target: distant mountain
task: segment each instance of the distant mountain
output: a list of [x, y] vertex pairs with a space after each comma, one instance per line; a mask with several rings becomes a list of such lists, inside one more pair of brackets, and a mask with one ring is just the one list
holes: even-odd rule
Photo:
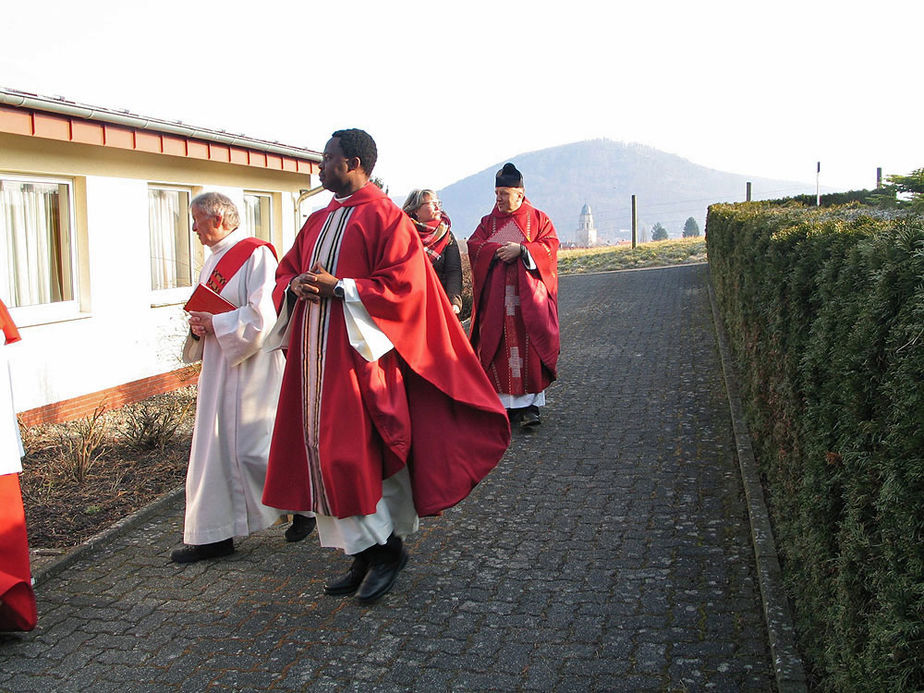
[[574, 143], [510, 157], [438, 191], [458, 238], [467, 238], [474, 231], [482, 216], [490, 212], [494, 203], [494, 177], [505, 161], [511, 161], [523, 172], [527, 196], [534, 205], [550, 216], [563, 243], [573, 241], [583, 206], [590, 205], [600, 241], [612, 243], [631, 236], [631, 195], [637, 195], [640, 242], [642, 233], [658, 223], [665, 227], [672, 238], [681, 236], [684, 223], [692, 216], [704, 231], [707, 206], [713, 203], [744, 201], [747, 181], [752, 182], [752, 199], [766, 199], [815, 192], [814, 185], [727, 173], [700, 166], [680, 157], [645, 146], [599, 139]]

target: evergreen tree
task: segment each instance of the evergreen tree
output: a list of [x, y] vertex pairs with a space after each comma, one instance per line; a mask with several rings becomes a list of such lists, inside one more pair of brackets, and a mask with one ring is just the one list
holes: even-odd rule
[[893, 185], [898, 193], [902, 193], [910, 196], [911, 208], [915, 211], [920, 212], [924, 212], [924, 168], [920, 168], [907, 175], [892, 175], [888, 177], [888, 181]]
[[691, 237], [700, 237], [700, 229], [697, 222], [693, 217], [689, 217], [684, 224], [682, 235], [684, 238]]
[[651, 236], [651, 241], [656, 241], [667, 240], [669, 236], [668, 235], [667, 231], [660, 222], [656, 222], [652, 229]]

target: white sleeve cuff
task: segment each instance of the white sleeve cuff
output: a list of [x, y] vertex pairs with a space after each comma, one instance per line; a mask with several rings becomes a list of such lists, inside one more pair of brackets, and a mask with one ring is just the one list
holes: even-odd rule
[[537, 268], [537, 267], [528, 249], [524, 245], [523, 247], [524, 251], [522, 255], [522, 260], [527, 269], [533, 270]]
[[374, 361], [395, 347], [388, 338], [376, 325], [362, 303], [354, 280], [345, 278], [341, 280], [344, 291], [344, 317], [350, 343], [367, 361]]

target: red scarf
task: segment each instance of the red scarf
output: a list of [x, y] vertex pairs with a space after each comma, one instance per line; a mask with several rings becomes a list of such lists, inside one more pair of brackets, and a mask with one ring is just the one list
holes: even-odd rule
[[415, 226], [431, 263], [437, 262], [451, 239], [450, 229], [451, 222], [448, 216], [442, 214], [440, 219], [435, 219], [428, 222], [422, 222], [414, 220]]

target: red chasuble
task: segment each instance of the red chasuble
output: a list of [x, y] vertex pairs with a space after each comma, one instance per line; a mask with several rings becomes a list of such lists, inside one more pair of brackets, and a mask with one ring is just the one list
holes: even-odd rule
[[[560, 245], [549, 217], [525, 200], [514, 213], [502, 213], [496, 208], [483, 219], [467, 243], [473, 281], [473, 313], [471, 323], [471, 342], [496, 391], [504, 394], [517, 395], [542, 392], [557, 376], [557, 361], [560, 349], [559, 341], [557, 251]], [[536, 265], [536, 270], [528, 270], [520, 258], [508, 264], [494, 257], [498, 248], [508, 242], [520, 243], [527, 248]]]
[[26, 526], [18, 473], [0, 475], [0, 631], [16, 630], [25, 631], [33, 630], [37, 622], [36, 602], [31, 583], [31, 574]]
[[[0, 474], [0, 631], [16, 630], [31, 631], [37, 623], [36, 601], [31, 584], [31, 574], [26, 526], [18, 473]], [[0, 324], [6, 345], [19, 340], [20, 335], [4, 304], [0, 300]], [[0, 377], [7, 378], [5, 358], [2, 362], [3, 372]], [[8, 396], [8, 391], [5, 387], [3, 393]]]
[[342, 203], [332, 200], [328, 207], [311, 215], [277, 270], [277, 284], [283, 287], [318, 261], [336, 277], [354, 279], [365, 310], [396, 348], [369, 363], [349, 344], [342, 301], [333, 299], [313, 303], [297, 300], [291, 315], [287, 357], [268, 466], [263, 502], [275, 508], [312, 511], [338, 517], [373, 514], [382, 495], [382, 481], [406, 465], [410, 472], [417, 515], [433, 515], [461, 501], [497, 463], [509, 444], [509, 426], [504, 410], [478, 362], [428, 260], [411, 220], [375, 186], [370, 183]]

